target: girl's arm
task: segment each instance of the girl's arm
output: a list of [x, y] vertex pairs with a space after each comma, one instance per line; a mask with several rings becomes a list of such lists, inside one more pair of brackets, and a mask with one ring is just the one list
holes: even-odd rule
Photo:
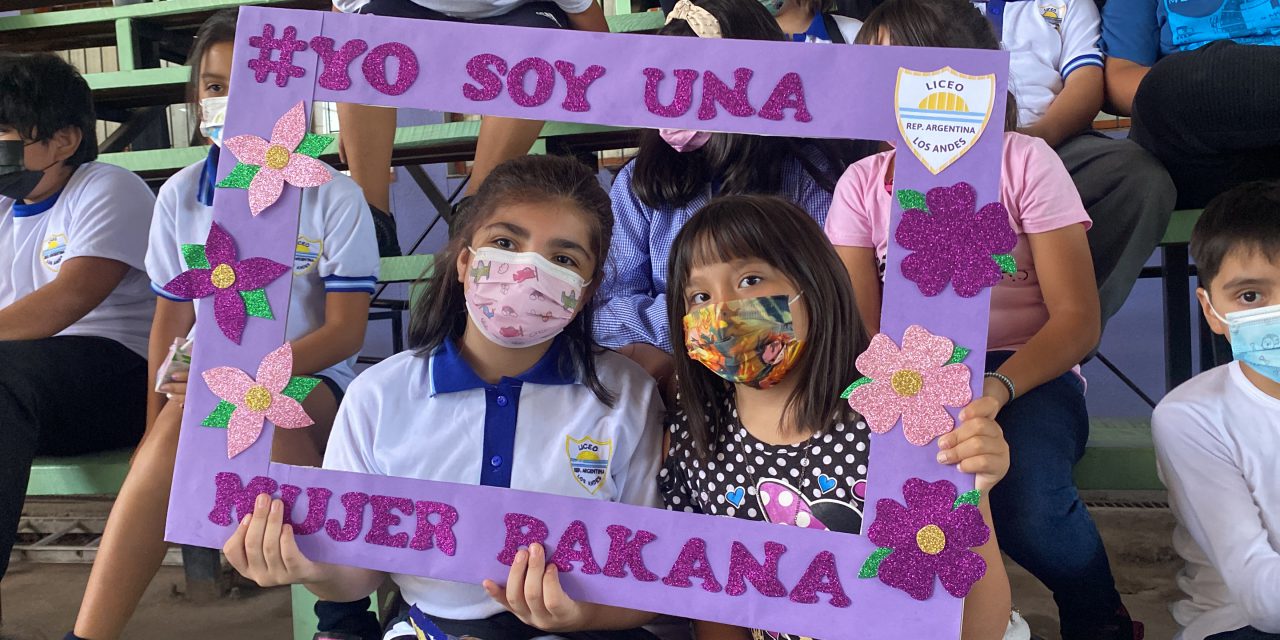
[[379, 587], [385, 579], [386, 573], [362, 568], [312, 562], [303, 555], [296, 544], [292, 526], [283, 524], [284, 505], [280, 499], [272, 500], [266, 493], [257, 497], [253, 513], [243, 519], [223, 548], [230, 564], [242, 575], [264, 587], [292, 584], [303, 584], [320, 599], [337, 602], [351, 602], [367, 596]]
[[842, 246], [837, 245], [834, 249], [847, 269], [854, 291], [856, 307], [862, 323], [869, 335], [879, 334], [882, 290], [874, 248], [866, 247]]
[[610, 29], [602, 7], [599, 3], [593, 1], [587, 9], [579, 13], [572, 13], [568, 14], [571, 27], [575, 30], [603, 32], [608, 33]]
[[187, 301], [177, 301], [158, 296], [148, 346], [147, 397], [146, 425], [148, 430], [167, 401], [165, 394], [154, 392], [156, 375], [168, 356], [168, 352], [175, 338], [187, 336], [195, 322], [194, 303]]
[[992, 532], [989, 542], [974, 550], [986, 561], [987, 571], [983, 578], [973, 586], [965, 600], [961, 640], [1000, 640], [1004, 635], [1010, 621], [1011, 604], [1011, 590], [998, 545], [988, 496], [984, 491], [979, 507], [984, 521]]
[[751, 640], [751, 633], [744, 628], [712, 622], [700, 621], [693, 621], [695, 640]]
[[[1051, 231], [1028, 234], [1027, 238], [1036, 267], [1042, 295], [1049, 314], [1049, 320], [1030, 340], [999, 368], [998, 372], [1012, 380], [1019, 396], [1061, 375], [1079, 363], [1098, 343], [1100, 332], [1100, 305], [1084, 226], [1079, 223]], [[1010, 400], [1008, 390], [998, 380], [986, 379], [984, 394], [995, 398], [1003, 405]]]
[[370, 302], [370, 294], [363, 292], [329, 292], [325, 298], [325, 320], [322, 326], [293, 343], [295, 375], [313, 374], [341, 362], [358, 353], [363, 346]]

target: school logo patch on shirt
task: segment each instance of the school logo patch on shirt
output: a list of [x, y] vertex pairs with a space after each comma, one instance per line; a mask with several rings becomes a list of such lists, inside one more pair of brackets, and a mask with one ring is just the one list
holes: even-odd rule
[[300, 234], [297, 239], [294, 260], [294, 272], [299, 275], [304, 274], [312, 270], [315, 266], [323, 250], [323, 241], [318, 239], [312, 239]]
[[57, 272], [59, 270], [65, 254], [67, 245], [67, 237], [61, 233], [55, 233], [48, 236], [42, 246], [40, 252], [41, 260], [46, 267], [52, 271]]
[[1060, 26], [1065, 15], [1066, 9], [1065, 5], [1055, 4], [1054, 5], [1040, 6], [1039, 11], [1042, 18], [1057, 30], [1060, 30]]
[[611, 455], [611, 440], [598, 441], [588, 437], [577, 439], [566, 435], [566, 452], [570, 468], [577, 482], [591, 494], [595, 494], [605, 483], [608, 477], [608, 468]]
[[948, 66], [934, 71], [926, 72], [900, 68], [898, 72], [895, 100], [895, 110], [900, 131], [907, 145], [920, 161], [936, 176], [965, 154], [982, 135], [990, 119], [994, 103], [996, 78], [995, 74], [975, 76], [960, 73]]

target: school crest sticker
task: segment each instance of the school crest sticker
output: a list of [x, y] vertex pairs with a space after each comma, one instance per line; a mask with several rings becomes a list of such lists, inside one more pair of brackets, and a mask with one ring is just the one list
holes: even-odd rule
[[595, 494], [605, 483], [608, 477], [608, 468], [611, 455], [611, 440], [598, 441], [588, 437], [576, 439], [566, 435], [566, 452], [571, 470], [577, 482], [591, 494]]
[[308, 238], [302, 235], [299, 235], [296, 243], [294, 261], [294, 274], [301, 275], [313, 270], [323, 250], [323, 244], [322, 240]]
[[936, 176], [966, 153], [980, 137], [987, 126], [993, 107], [996, 82], [996, 75], [973, 76], [960, 73], [947, 66], [931, 73], [899, 68], [895, 96], [895, 109], [899, 128], [905, 142], [920, 161]]
[[41, 247], [40, 258], [45, 267], [54, 272], [58, 272], [66, 251], [67, 243], [67, 237], [62, 233], [55, 233], [48, 236]]

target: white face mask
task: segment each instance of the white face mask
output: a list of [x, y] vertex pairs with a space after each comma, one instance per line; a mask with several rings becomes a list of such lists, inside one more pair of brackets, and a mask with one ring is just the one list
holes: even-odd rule
[[199, 128], [202, 135], [208, 138], [216, 145], [221, 146], [223, 128], [228, 100], [226, 96], [207, 98], [200, 100], [200, 113], [201, 119]]

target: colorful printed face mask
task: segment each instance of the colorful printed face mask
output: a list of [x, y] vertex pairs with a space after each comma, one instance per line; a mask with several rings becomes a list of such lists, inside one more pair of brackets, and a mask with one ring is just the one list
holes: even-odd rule
[[724, 379], [762, 389], [766, 389], [780, 382], [797, 362], [803, 350], [804, 342], [796, 337], [793, 328], [790, 304], [799, 298], [799, 294], [793, 299], [780, 295], [709, 304], [683, 316], [687, 354]]
[[659, 129], [659, 134], [672, 148], [681, 153], [690, 153], [703, 147], [711, 137], [711, 132], [682, 129], [664, 129]]
[[1218, 313], [1210, 302], [1210, 309], [1217, 318], [1228, 326], [1232, 350], [1234, 359], [1246, 363], [1255, 371], [1273, 381], [1280, 383], [1280, 305], [1228, 313], [1225, 317]]
[[221, 146], [223, 128], [225, 121], [225, 116], [228, 100], [228, 96], [208, 98], [200, 100], [200, 106], [201, 122], [199, 127], [201, 134], [208, 138], [216, 145]]
[[513, 348], [528, 347], [543, 343], [557, 336], [573, 318], [588, 282], [566, 267], [553, 263], [535, 252], [515, 253], [491, 247], [486, 247], [471, 251], [473, 257], [467, 274], [470, 284], [465, 295], [468, 313], [481, 332], [498, 345]]

